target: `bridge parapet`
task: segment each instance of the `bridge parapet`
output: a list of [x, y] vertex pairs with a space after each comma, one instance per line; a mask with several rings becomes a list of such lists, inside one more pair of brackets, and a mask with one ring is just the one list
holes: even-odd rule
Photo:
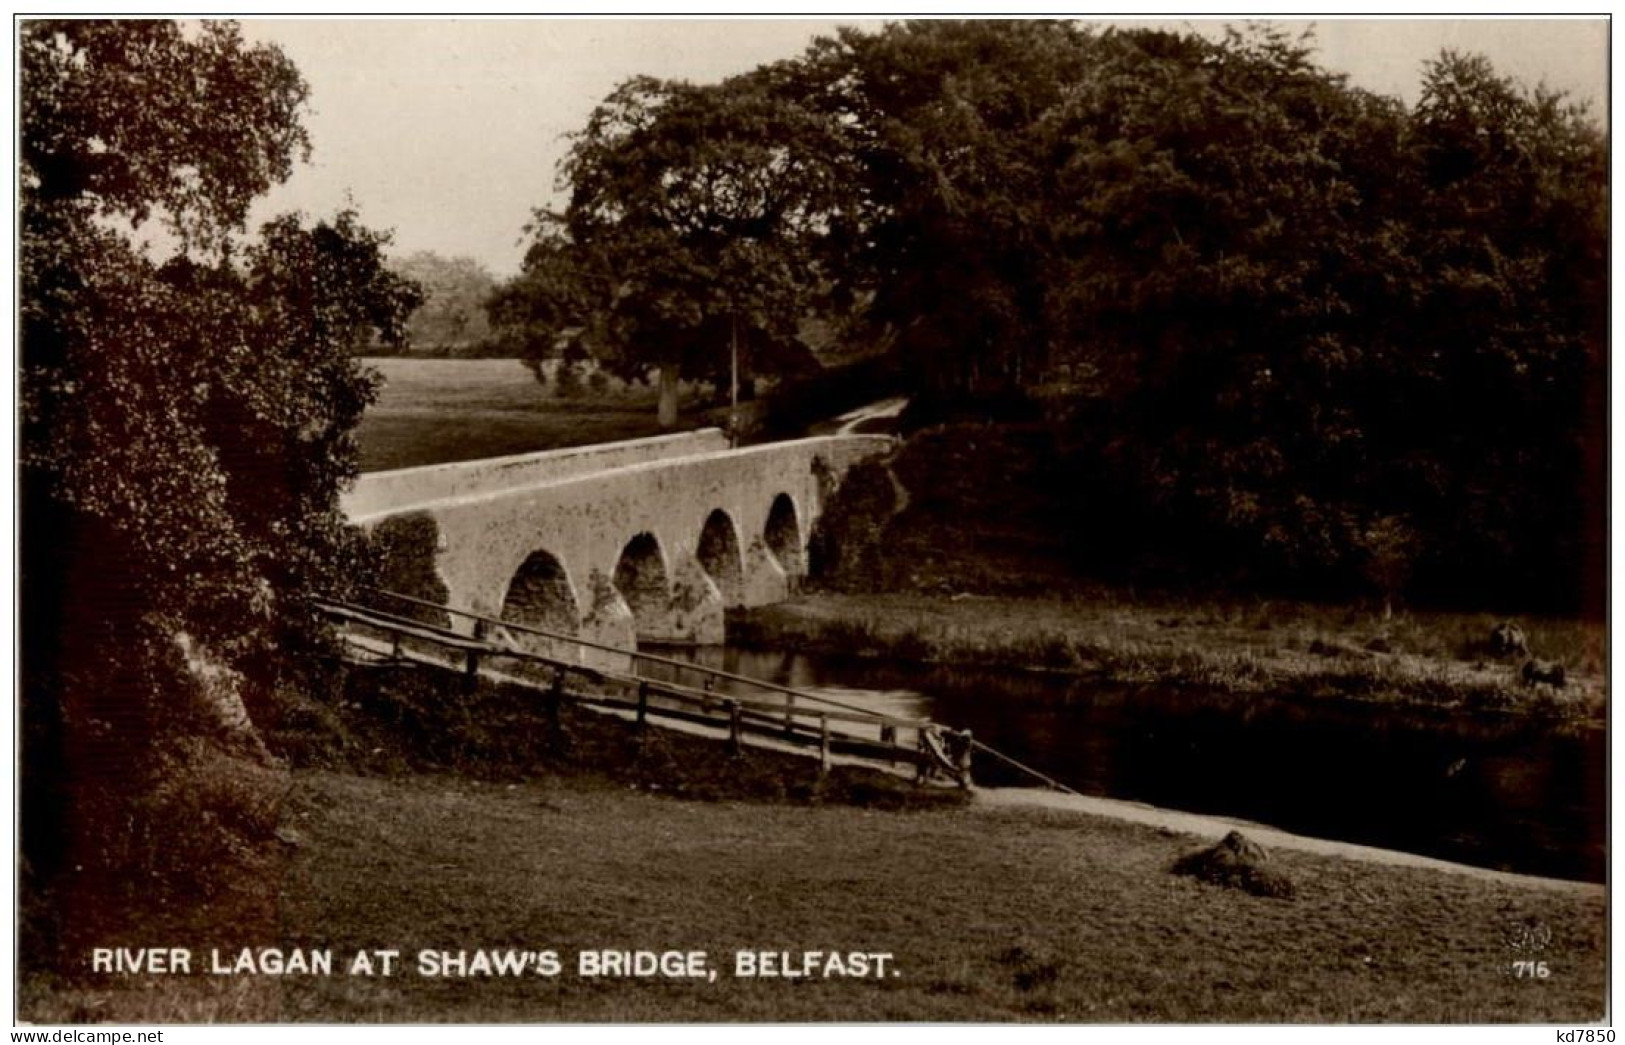
[[727, 450], [727, 438], [720, 429], [710, 428], [698, 431], [532, 453], [366, 473], [359, 477], [353, 489], [341, 498], [341, 509], [353, 522], [389, 514], [434, 501], [518, 488], [642, 463]]

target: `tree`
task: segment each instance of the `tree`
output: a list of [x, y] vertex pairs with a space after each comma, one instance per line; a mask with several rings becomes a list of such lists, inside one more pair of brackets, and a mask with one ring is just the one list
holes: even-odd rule
[[1495, 73], [1487, 59], [1445, 51], [1425, 68], [1423, 91], [1412, 120], [1416, 174], [1415, 257], [1424, 278], [1407, 319], [1418, 344], [1427, 348], [1406, 371], [1407, 400], [1418, 409], [1412, 422], [1435, 480], [1421, 485], [1438, 534], [1421, 580], [1435, 584], [1471, 585], [1491, 576], [1498, 585], [1534, 592], [1590, 587], [1600, 597], [1601, 557], [1584, 546], [1600, 547], [1606, 524], [1596, 491], [1605, 487], [1607, 339], [1607, 148], [1602, 132], [1583, 109], [1544, 87], [1531, 91]]
[[609, 344], [607, 311], [599, 307], [606, 282], [610, 277], [594, 254], [574, 243], [562, 216], [538, 209], [525, 232], [532, 237], [519, 275], [499, 286], [486, 302], [495, 343], [502, 352], [520, 357], [540, 381], [545, 381], [544, 361], [561, 357], [568, 373], [576, 365], [592, 357], [594, 346]]
[[1053, 159], [1037, 146], [1045, 114], [1056, 106], [1093, 53], [1094, 35], [1065, 23], [1042, 21], [933, 21], [889, 26], [877, 35], [846, 29], [835, 39], [819, 41], [785, 77], [829, 126], [846, 162], [822, 164], [839, 171], [852, 188], [827, 241], [826, 268], [848, 300], [861, 301], [874, 338], [894, 340], [907, 365], [928, 386], [950, 395], [1018, 387], [1037, 378], [1050, 348], [1045, 322], [1049, 291], [1042, 268], [1053, 251], [1052, 222], [1058, 216], [1044, 186]]
[[[37, 858], [50, 850], [50, 830], [62, 826], [95, 847], [120, 821], [95, 821], [94, 800], [122, 801], [167, 749], [167, 740], [199, 728], [188, 650], [245, 673], [260, 693], [287, 664], [281, 652], [314, 629], [311, 596], [345, 589], [355, 548], [336, 507], [339, 485], [358, 468], [353, 428], [373, 394], [373, 380], [348, 357], [352, 347], [375, 335], [397, 339], [418, 291], [384, 269], [380, 238], [345, 216], [307, 228], [291, 217], [274, 221], [246, 248], [236, 242], [250, 200], [287, 175], [308, 144], [298, 119], [308, 91], [293, 65], [275, 48], [245, 45], [234, 25], [207, 21], [192, 30], [156, 21], [27, 21], [20, 28], [22, 103], [19, 235], [22, 584], [25, 690], [25, 840]], [[180, 248], [162, 264], [134, 246], [130, 233], [154, 218], [169, 228]], [[100, 785], [64, 819], [48, 798], [65, 781]]]
[[1068, 99], [1047, 116], [1045, 148], [1058, 159], [1051, 198], [1071, 202], [1056, 208], [1058, 250], [1051, 273], [1057, 345], [1092, 375], [1107, 409], [1106, 467], [1138, 492], [1143, 513], [1167, 531], [1183, 531], [1197, 556], [1306, 580], [1345, 568], [1364, 510], [1344, 482], [1361, 462], [1365, 404], [1351, 403], [1370, 343], [1369, 320], [1382, 309], [1350, 276], [1368, 261], [1391, 256], [1375, 241], [1382, 227], [1364, 206], [1366, 188], [1347, 143], [1380, 144], [1395, 117], [1314, 65], [1304, 42], [1267, 29], [1232, 33], [1222, 42], [1159, 32], [1109, 33]]
[[491, 334], [485, 305], [496, 289], [497, 282], [482, 264], [470, 257], [444, 257], [431, 251], [420, 251], [391, 264], [391, 269], [404, 278], [418, 284], [423, 290], [425, 301], [412, 315], [407, 325], [407, 345], [415, 351], [456, 355], [485, 340]]
[[521, 276], [505, 291], [501, 310], [508, 323], [534, 321], [551, 333], [533, 341], [537, 352], [573, 344], [622, 377], [640, 376], [650, 367], [660, 368], [660, 423], [675, 424], [679, 374], [717, 378], [737, 355], [759, 370], [781, 369], [798, 358], [795, 332], [825, 286], [811, 247], [841, 186], [830, 170], [811, 159], [825, 153], [807, 142], [827, 133], [827, 124], [775, 89], [772, 78], [760, 73], [705, 87], [639, 77], [622, 84], [594, 112], [560, 168], [560, 185], [571, 192], [563, 214], [540, 214], [532, 228], [534, 241]]
[[1593, 124], [1556, 94], [1520, 89], [1479, 59], [1447, 54], [1430, 66], [1418, 109], [1352, 87], [1315, 63], [1312, 40], [1263, 25], [1230, 30], [1222, 40], [1151, 30], [1093, 32], [1054, 22], [931, 22], [823, 40], [780, 75], [829, 123], [857, 173], [854, 199], [825, 237], [824, 276], [867, 303], [866, 319], [895, 342], [920, 390], [955, 396], [1031, 392], [1058, 366], [1081, 376], [1064, 408], [1078, 418], [1078, 485], [1117, 506], [1124, 537], [1163, 561], [1223, 562], [1250, 579], [1330, 590], [1374, 584], [1393, 597], [1399, 585], [1492, 598], [1574, 591], [1585, 550], [1605, 529], [1584, 495], [1600, 481], [1606, 330], [1606, 151]]

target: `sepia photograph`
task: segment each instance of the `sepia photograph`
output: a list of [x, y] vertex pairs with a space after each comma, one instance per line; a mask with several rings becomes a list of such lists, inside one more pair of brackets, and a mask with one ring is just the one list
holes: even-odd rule
[[1561, 1041], [1610, 1042], [1610, 17], [178, 17], [14, 16], [14, 1027], [129, 1027], [136, 1043], [180, 1025], [1531, 1025]]

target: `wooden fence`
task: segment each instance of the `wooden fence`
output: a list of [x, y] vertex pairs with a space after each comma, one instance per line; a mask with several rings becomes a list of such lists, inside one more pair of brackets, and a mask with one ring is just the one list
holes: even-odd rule
[[[643, 727], [660, 719], [723, 734], [734, 749], [750, 743], [817, 754], [822, 772], [836, 756], [894, 767], [913, 767], [919, 779], [945, 779], [970, 788], [972, 750], [991, 751], [965, 731], [953, 731], [929, 720], [888, 716], [813, 693], [657, 655], [598, 644], [585, 639], [490, 618], [395, 593], [375, 591], [406, 605], [431, 608], [449, 620], [457, 616], [562, 643], [624, 655], [633, 663], [661, 664], [701, 678], [698, 686], [605, 670], [513, 647], [369, 607], [338, 601], [322, 601], [317, 608], [338, 624], [345, 644], [358, 657], [376, 663], [408, 663], [461, 672], [471, 685], [480, 676], [537, 689], [547, 713], [554, 717], [564, 702], [621, 714]], [[721, 684], [755, 691], [750, 695], [720, 691]]]

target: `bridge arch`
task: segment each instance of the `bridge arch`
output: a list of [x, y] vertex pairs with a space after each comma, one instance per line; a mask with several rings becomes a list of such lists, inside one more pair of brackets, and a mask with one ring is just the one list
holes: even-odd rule
[[743, 561], [737, 529], [733, 519], [725, 509], [717, 508], [709, 513], [701, 530], [696, 549], [696, 558], [702, 568], [715, 584], [726, 605], [730, 607], [742, 604], [745, 590]]
[[794, 578], [804, 576], [805, 572], [804, 544], [799, 516], [795, 503], [789, 494], [781, 492], [772, 500], [762, 538], [787, 577]]
[[[504, 595], [499, 615], [503, 620], [563, 634], [575, 634], [579, 631], [581, 613], [569, 575], [563, 563], [547, 550], [537, 550], [528, 555], [515, 572]], [[568, 644], [521, 632], [508, 632], [505, 637], [519, 648], [546, 655], [560, 655]]]
[[667, 622], [671, 609], [671, 583], [665, 555], [658, 539], [653, 533], [646, 531], [635, 535], [623, 547], [613, 572], [613, 584], [632, 613], [637, 637], [641, 641], [658, 641], [667, 638]]

